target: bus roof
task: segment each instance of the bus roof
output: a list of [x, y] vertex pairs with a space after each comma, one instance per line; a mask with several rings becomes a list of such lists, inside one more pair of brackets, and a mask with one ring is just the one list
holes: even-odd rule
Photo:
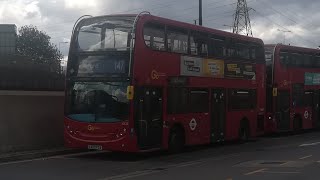
[[[198, 31], [215, 34], [221, 36], [234, 38], [240, 40], [252, 42], [263, 45], [263, 41], [261, 39], [242, 35], [224, 31], [202, 26], [192, 24], [184, 22], [174, 20], [161, 17], [148, 14], [142, 14], [139, 19], [140, 20], [144, 22], [151, 21], [155, 21], [163, 23], [169, 25], [176, 26], [193, 30]], [[96, 16], [83, 19], [83, 20], [87, 20], [93, 18], [113, 17], [135, 17], [139, 14], [109, 14], [111, 15]]]
[[155, 21], [163, 23], [168, 25], [177, 26], [184, 28], [190, 29], [192, 30], [205, 32], [227, 37], [231, 37], [236, 39], [245, 41], [254, 42], [260, 44], [264, 44], [262, 40], [261, 39], [247, 36], [233, 33], [224, 31], [202, 26], [192, 24], [184, 22], [174, 20], [156, 16], [147, 14], [143, 14], [140, 19], [141, 19], [146, 22], [147, 21]]
[[276, 47], [274, 48], [284, 50], [291, 51], [305, 53], [320, 53], [320, 50], [318, 49], [310, 48], [295, 46], [280, 44], [267, 44], [264, 46], [269, 47]]

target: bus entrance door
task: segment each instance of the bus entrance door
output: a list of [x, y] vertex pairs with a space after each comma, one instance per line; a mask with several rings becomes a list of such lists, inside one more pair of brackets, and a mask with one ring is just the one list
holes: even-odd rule
[[286, 131], [290, 130], [290, 95], [289, 91], [280, 90], [278, 93], [277, 99], [276, 112], [276, 117], [278, 124], [278, 130], [282, 131]]
[[225, 135], [225, 89], [213, 89], [211, 93], [211, 142], [217, 142], [224, 141]]
[[161, 146], [162, 140], [162, 129], [163, 125], [162, 116], [162, 105], [163, 107], [162, 98], [162, 89], [158, 88], [141, 88], [136, 90], [137, 98], [138, 102], [136, 118], [136, 125], [138, 137], [138, 143], [140, 148], [143, 149], [157, 148]]
[[312, 116], [313, 124], [313, 128], [320, 128], [320, 122], [319, 115], [320, 111], [319, 107], [320, 109], [319, 105], [320, 107], [319, 101], [320, 95], [319, 97], [320, 93], [320, 90], [315, 90], [313, 94], [313, 103], [312, 110], [313, 108]]

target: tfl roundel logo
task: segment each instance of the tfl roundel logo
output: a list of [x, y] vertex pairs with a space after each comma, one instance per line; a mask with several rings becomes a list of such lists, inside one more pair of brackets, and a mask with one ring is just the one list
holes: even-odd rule
[[189, 123], [190, 130], [193, 131], [195, 130], [197, 126], [197, 122], [196, 122], [195, 118], [192, 118]]

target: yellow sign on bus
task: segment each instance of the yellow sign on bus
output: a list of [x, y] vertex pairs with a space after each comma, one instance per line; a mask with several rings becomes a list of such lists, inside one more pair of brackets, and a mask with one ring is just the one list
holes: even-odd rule
[[224, 61], [222, 60], [206, 59], [205, 59], [203, 64], [204, 74], [207, 76], [218, 78], [223, 78], [224, 76]]
[[134, 86], [128, 86], [127, 89], [127, 98], [128, 100], [132, 100], [134, 96]]
[[273, 96], [276, 97], [277, 95], [277, 88], [273, 88]]

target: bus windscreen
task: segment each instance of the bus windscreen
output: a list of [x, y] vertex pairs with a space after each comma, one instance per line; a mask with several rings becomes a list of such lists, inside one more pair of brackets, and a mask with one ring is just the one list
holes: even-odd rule
[[78, 49], [81, 53], [81, 51], [98, 51], [109, 50], [126, 51], [130, 46], [132, 33], [133, 21], [134, 21], [133, 17], [120, 17], [116, 18], [108, 17], [110, 18], [101, 19], [99, 18], [85, 21], [84, 23], [80, 25], [77, 38], [78, 44]]
[[86, 122], [117, 122], [127, 120], [129, 112], [129, 102], [126, 96], [126, 91], [128, 84], [127, 82], [73, 82], [71, 86], [70, 92], [68, 97], [69, 101], [69, 104], [66, 112], [69, 118], [79, 121]]
[[97, 17], [83, 20], [78, 25], [74, 33], [75, 37], [73, 40], [71, 53], [69, 57], [68, 68], [68, 76], [73, 78], [82, 77], [121, 77], [128, 76], [130, 56], [130, 47], [132, 40], [132, 29], [134, 21], [134, 17]]

